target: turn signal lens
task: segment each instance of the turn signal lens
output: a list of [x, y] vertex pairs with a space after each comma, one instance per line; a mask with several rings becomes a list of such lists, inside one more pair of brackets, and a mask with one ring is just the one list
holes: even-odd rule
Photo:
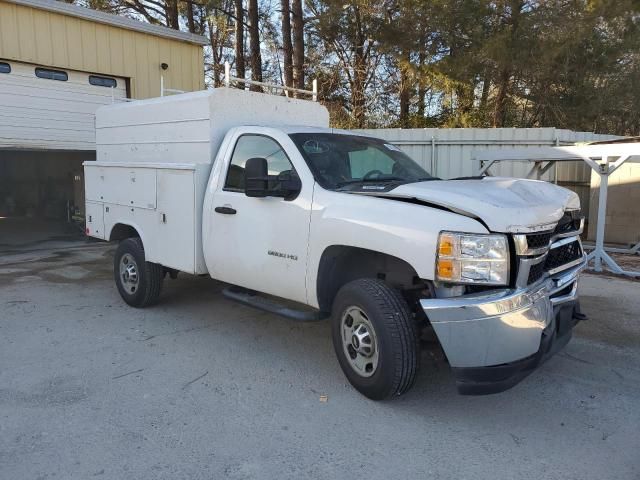
[[453, 261], [451, 260], [442, 259], [438, 261], [437, 267], [438, 271], [437, 271], [439, 279], [452, 279], [454, 270], [453, 265]]
[[438, 250], [439, 256], [453, 256], [454, 246], [453, 240], [451, 237], [443, 235], [440, 239]]

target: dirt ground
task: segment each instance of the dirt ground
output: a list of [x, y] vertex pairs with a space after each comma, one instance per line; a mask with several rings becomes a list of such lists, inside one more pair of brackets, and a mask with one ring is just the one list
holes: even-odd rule
[[448, 365], [440, 358], [423, 351], [422, 367], [415, 387], [406, 396], [387, 402], [373, 402], [359, 395], [346, 381], [333, 354], [328, 323], [300, 324], [230, 302], [221, 296], [222, 284], [207, 278], [182, 276], [166, 283], [159, 306], [143, 310], [131, 309], [121, 301], [112, 282], [112, 245], [71, 242], [50, 243], [6, 247], [0, 257], [0, 479], [218, 479], [307, 478], [562, 479], [640, 479], [640, 283], [604, 276], [584, 275], [581, 286], [582, 308], [590, 319], [578, 325], [570, 345], [513, 389], [495, 396], [467, 397], [457, 395]]

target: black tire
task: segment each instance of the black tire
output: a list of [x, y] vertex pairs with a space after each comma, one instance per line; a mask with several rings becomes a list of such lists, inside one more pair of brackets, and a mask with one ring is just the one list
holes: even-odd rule
[[[138, 238], [128, 238], [120, 242], [115, 254], [114, 261], [114, 279], [119, 292], [124, 301], [131, 306], [138, 308], [143, 308], [154, 304], [158, 301], [162, 288], [164, 276], [164, 268], [160, 265], [146, 261], [142, 241]], [[128, 255], [135, 261], [136, 272], [138, 279], [135, 286], [126, 283], [121, 273], [120, 268], [123, 258]]]
[[[335, 351], [342, 369], [350, 383], [362, 394], [373, 400], [381, 400], [406, 393], [414, 383], [419, 365], [419, 349], [415, 323], [408, 306], [400, 292], [382, 281], [374, 279], [359, 279], [344, 285], [338, 293], [334, 301], [332, 315], [332, 336]], [[373, 327], [378, 349], [377, 366], [370, 376], [363, 376], [354, 369], [346, 351], [349, 347], [343, 344], [342, 319], [355, 306], [364, 313]]]

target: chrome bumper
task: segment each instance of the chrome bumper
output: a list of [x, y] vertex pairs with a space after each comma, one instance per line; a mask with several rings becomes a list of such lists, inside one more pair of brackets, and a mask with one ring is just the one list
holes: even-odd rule
[[551, 323], [558, 311], [563, 305], [577, 300], [578, 276], [586, 265], [586, 255], [581, 263], [552, 277], [525, 288], [494, 291], [490, 294], [474, 294], [443, 299], [424, 299], [419, 302], [433, 327], [452, 367], [479, 367], [500, 365], [516, 361], [535, 354], [540, 348], [542, 332]]

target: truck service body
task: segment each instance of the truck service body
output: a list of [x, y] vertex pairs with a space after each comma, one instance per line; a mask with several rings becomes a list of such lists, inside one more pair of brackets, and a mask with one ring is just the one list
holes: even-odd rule
[[[418, 366], [418, 336], [433, 331], [453, 370], [460, 393], [490, 393], [510, 388], [567, 342], [575, 323], [583, 317], [578, 308], [577, 281], [586, 259], [579, 238], [583, 226], [577, 194], [546, 182], [494, 177], [442, 180], [431, 177], [396, 147], [378, 139], [329, 128], [328, 111], [319, 103], [227, 88], [101, 107], [96, 114], [97, 161], [85, 163], [87, 234], [104, 240], [121, 241], [114, 259], [114, 279], [125, 302], [140, 308], [158, 300], [164, 276], [180, 273], [205, 274], [236, 287], [227, 290], [230, 297], [299, 319], [331, 317], [334, 346], [345, 375], [361, 393], [376, 399], [402, 394], [412, 386]], [[300, 310], [264, 298], [261, 293], [300, 304]]]

